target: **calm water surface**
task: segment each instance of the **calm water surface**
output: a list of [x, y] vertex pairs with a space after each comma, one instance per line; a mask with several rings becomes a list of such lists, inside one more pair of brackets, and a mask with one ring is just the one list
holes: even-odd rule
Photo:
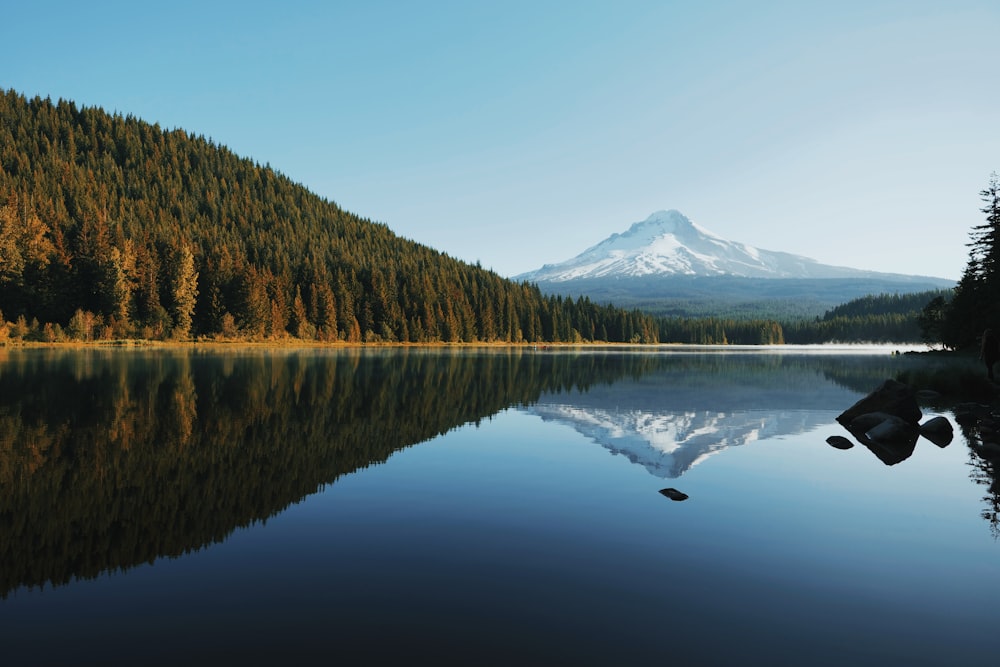
[[[589, 349], [581, 350], [111, 351], [11, 350], [0, 356], [0, 656], [4, 664], [362, 664], [433, 660], [438, 664], [727, 664], [976, 665], [996, 663], [1000, 608], [1000, 545], [995, 513], [999, 491], [992, 465], [972, 453], [960, 430], [945, 448], [922, 439], [906, 459], [890, 467], [862, 445], [839, 451], [824, 442], [829, 435], [848, 435], [834, 417], [899, 369], [927, 362], [878, 351]], [[691, 497], [675, 503], [657, 491], [674, 486]], [[923, 405], [924, 415], [953, 417], [947, 406]]]

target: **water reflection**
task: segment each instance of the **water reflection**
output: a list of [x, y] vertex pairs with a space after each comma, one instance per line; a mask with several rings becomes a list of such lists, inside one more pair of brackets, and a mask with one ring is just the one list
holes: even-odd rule
[[424, 441], [464, 423], [479, 421], [510, 405], [534, 403], [544, 391], [585, 390], [595, 383], [610, 383], [625, 375], [643, 375], [653, 362], [651, 357], [626, 357], [545, 355], [516, 350], [453, 354], [403, 350], [386, 351], [201, 353], [188, 351], [26, 350], [5, 352], [0, 367], [0, 563], [0, 595], [22, 585], [56, 584], [183, 553], [223, 539], [237, 527], [263, 520], [345, 474], [386, 460], [394, 451]]
[[808, 432], [830, 422], [832, 418], [895, 370], [901, 360], [869, 357], [739, 354], [681, 354], [663, 358], [656, 368], [642, 377], [629, 377], [612, 386], [596, 387], [581, 395], [545, 396], [525, 410], [546, 420], [564, 423], [612, 452], [640, 465], [659, 478], [676, 478], [709, 458], [728, 449], [761, 440]]
[[518, 405], [546, 418], [566, 420], [609, 447], [664, 477], [675, 477], [715, 452], [759, 439], [808, 430], [893, 373], [896, 361], [888, 357], [606, 353], [595, 350], [545, 352], [517, 349], [445, 351], [443, 350], [234, 352], [106, 350], [17, 350], [0, 352], [0, 578], [2, 597], [19, 587], [61, 583], [192, 551], [226, 538], [236, 528], [264, 520], [346, 474], [384, 461], [396, 451]]
[[987, 489], [981, 501], [985, 504], [980, 516], [988, 523], [994, 539], [1000, 538], [1000, 415], [985, 405], [973, 404], [959, 405], [955, 410], [956, 419], [964, 436], [969, 444], [969, 455], [970, 477], [978, 485]]

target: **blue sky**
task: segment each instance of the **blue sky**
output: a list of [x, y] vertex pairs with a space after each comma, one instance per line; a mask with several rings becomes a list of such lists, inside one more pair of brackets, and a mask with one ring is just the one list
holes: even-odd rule
[[536, 1], [472, 2], [105, 2], [16, 2], [5, 6], [0, 88], [103, 108], [205, 136], [277, 170], [354, 213], [385, 223], [397, 233], [508, 276], [564, 260], [657, 210], [674, 208], [724, 238], [857, 268], [958, 278], [966, 265], [968, 230], [983, 221], [979, 192], [1000, 167], [1000, 85], [1000, 3], [995, 0], [938, 2], [724, 2]]

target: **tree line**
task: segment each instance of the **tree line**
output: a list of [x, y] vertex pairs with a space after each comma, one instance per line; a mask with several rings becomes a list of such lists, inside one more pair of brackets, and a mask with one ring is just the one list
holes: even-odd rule
[[785, 323], [784, 328], [787, 342], [799, 344], [812, 344], [828, 342], [852, 342], [859, 341], [881, 343], [922, 342], [922, 334], [919, 322], [923, 307], [936, 298], [950, 298], [952, 290], [932, 290], [923, 292], [906, 294], [888, 293], [864, 296], [847, 302], [825, 312], [823, 316], [814, 319]]
[[769, 319], [726, 317], [680, 318], [663, 318], [660, 322], [660, 335], [663, 342], [706, 344], [766, 345], [773, 344], [818, 344], [834, 342], [911, 343], [921, 342], [922, 334], [919, 322], [923, 308], [933, 300], [950, 298], [952, 290], [934, 290], [909, 294], [884, 294], [861, 297], [826, 311], [823, 316], [810, 319], [800, 318], [782, 322]]

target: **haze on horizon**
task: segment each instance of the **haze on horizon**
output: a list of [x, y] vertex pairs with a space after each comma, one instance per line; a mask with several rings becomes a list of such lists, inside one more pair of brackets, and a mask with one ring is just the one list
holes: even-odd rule
[[5, 9], [5, 58], [0, 85], [27, 95], [66, 99], [200, 134], [275, 169], [354, 213], [385, 223], [397, 233], [509, 276], [563, 261], [658, 210], [675, 209], [726, 239], [854, 268], [957, 279], [966, 266], [968, 231], [984, 219], [978, 194], [1000, 165], [1000, 137], [996, 130], [1000, 91], [992, 83], [1000, 53], [1000, 4], [990, 0], [812, 3], [678, 2], [466, 3], [226, 2], [196, 3], [184, 0], [164, 6], [119, 2], [16, 3]]

